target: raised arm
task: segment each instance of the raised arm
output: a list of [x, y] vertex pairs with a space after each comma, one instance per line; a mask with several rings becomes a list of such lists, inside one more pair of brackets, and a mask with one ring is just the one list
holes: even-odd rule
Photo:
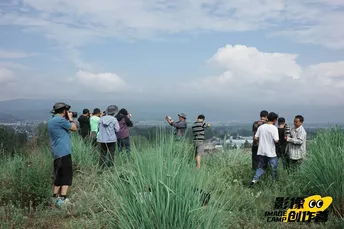
[[133, 125], [132, 121], [126, 116], [124, 117], [125, 119], [126, 125], [130, 127], [134, 126]]
[[186, 128], [186, 122], [178, 122], [176, 123], [172, 122], [172, 126], [179, 128]]
[[63, 119], [62, 118], [61, 124], [64, 129], [73, 131], [73, 132], [77, 131], [77, 126], [75, 122], [74, 122], [72, 118], [72, 114], [71, 113], [67, 113], [69, 120]]

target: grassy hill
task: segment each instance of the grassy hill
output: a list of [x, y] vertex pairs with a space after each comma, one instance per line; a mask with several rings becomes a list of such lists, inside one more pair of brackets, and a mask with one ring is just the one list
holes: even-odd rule
[[[115, 154], [116, 167], [100, 172], [97, 167], [99, 152], [84, 142], [77, 135], [72, 135], [74, 171], [73, 185], [69, 194], [72, 204], [66, 207], [59, 208], [50, 204], [51, 190], [52, 160], [49, 149], [45, 144], [28, 146], [27, 151], [12, 157], [0, 158], [0, 197], [2, 203], [0, 209], [0, 228], [117, 228], [154, 228], [207, 229], [230, 228], [344, 228], [344, 218], [343, 192], [344, 134], [337, 130], [328, 130], [318, 134], [315, 140], [308, 147], [308, 156], [299, 173], [288, 175], [280, 165], [278, 182], [274, 184], [270, 183], [271, 177], [269, 170], [253, 190], [247, 187], [253, 175], [250, 166], [250, 154], [239, 150], [222, 152], [215, 155], [202, 158], [202, 169], [196, 170], [192, 145], [188, 142], [174, 142], [170, 136], [159, 133], [155, 142], [148, 142], [144, 137], [134, 137], [132, 143], [132, 159], [128, 162], [125, 154]], [[275, 197], [292, 197], [316, 195], [332, 196], [334, 200], [330, 208], [329, 220], [326, 224], [308, 223], [269, 223], [264, 215], [266, 211], [273, 211]], [[204, 196], [202, 192], [211, 194], [208, 206], [203, 205]]]

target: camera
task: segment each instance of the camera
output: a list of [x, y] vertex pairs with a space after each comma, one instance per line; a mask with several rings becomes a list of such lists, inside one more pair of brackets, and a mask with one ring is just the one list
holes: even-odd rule
[[72, 118], [77, 118], [78, 114], [77, 112], [72, 112]]
[[[72, 118], [77, 118], [78, 114], [77, 112], [69, 111], [69, 110], [66, 112], [72, 113]], [[66, 113], [65, 118], [68, 120], [69, 119], [67, 114]]]

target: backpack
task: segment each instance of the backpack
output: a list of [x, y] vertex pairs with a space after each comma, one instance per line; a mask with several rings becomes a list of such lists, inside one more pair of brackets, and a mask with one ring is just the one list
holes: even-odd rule
[[253, 141], [252, 145], [257, 146], [258, 146], [258, 142], [254, 140], [254, 136], [256, 133], [259, 127], [260, 126], [266, 123], [266, 121], [264, 120], [259, 120], [254, 122], [252, 127], [253, 135]]

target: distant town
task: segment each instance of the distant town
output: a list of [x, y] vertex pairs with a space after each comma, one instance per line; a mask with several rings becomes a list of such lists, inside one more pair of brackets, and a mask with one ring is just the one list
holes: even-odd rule
[[[225, 145], [234, 148], [250, 148], [253, 140], [252, 131], [252, 123], [242, 123], [230, 121], [231, 122], [209, 121], [212, 126], [207, 132], [206, 136], [208, 144], [210, 148], [220, 148]], [[35, 136], [37, 130], [37, 126], [42, 123], [46, 123], [46, 121], [38, 120], [29, 120], [25, 121], [20, 121], [7, 123], [5, 122], [0, 123], [0, 126], [13, 129], [16, 132], [25, 134], [27, 137], [29, 139]], [[148, 129], [161, 128], [168, 128], [168, 124], [164, 121], [151, 120], [149, 121], [135, 121], [132, 130], [132, 135], [134, 136], [141, 135], [145, 136]], [[306, 123], [305, 127], [308, 133], [308, 137], [311, 138], [314, 133], [320, 128], [324, 128], [334, 126], [335, 124], [331, 125], [322, 123]], [[189, 125], [193, 124], [189, 121]]]

